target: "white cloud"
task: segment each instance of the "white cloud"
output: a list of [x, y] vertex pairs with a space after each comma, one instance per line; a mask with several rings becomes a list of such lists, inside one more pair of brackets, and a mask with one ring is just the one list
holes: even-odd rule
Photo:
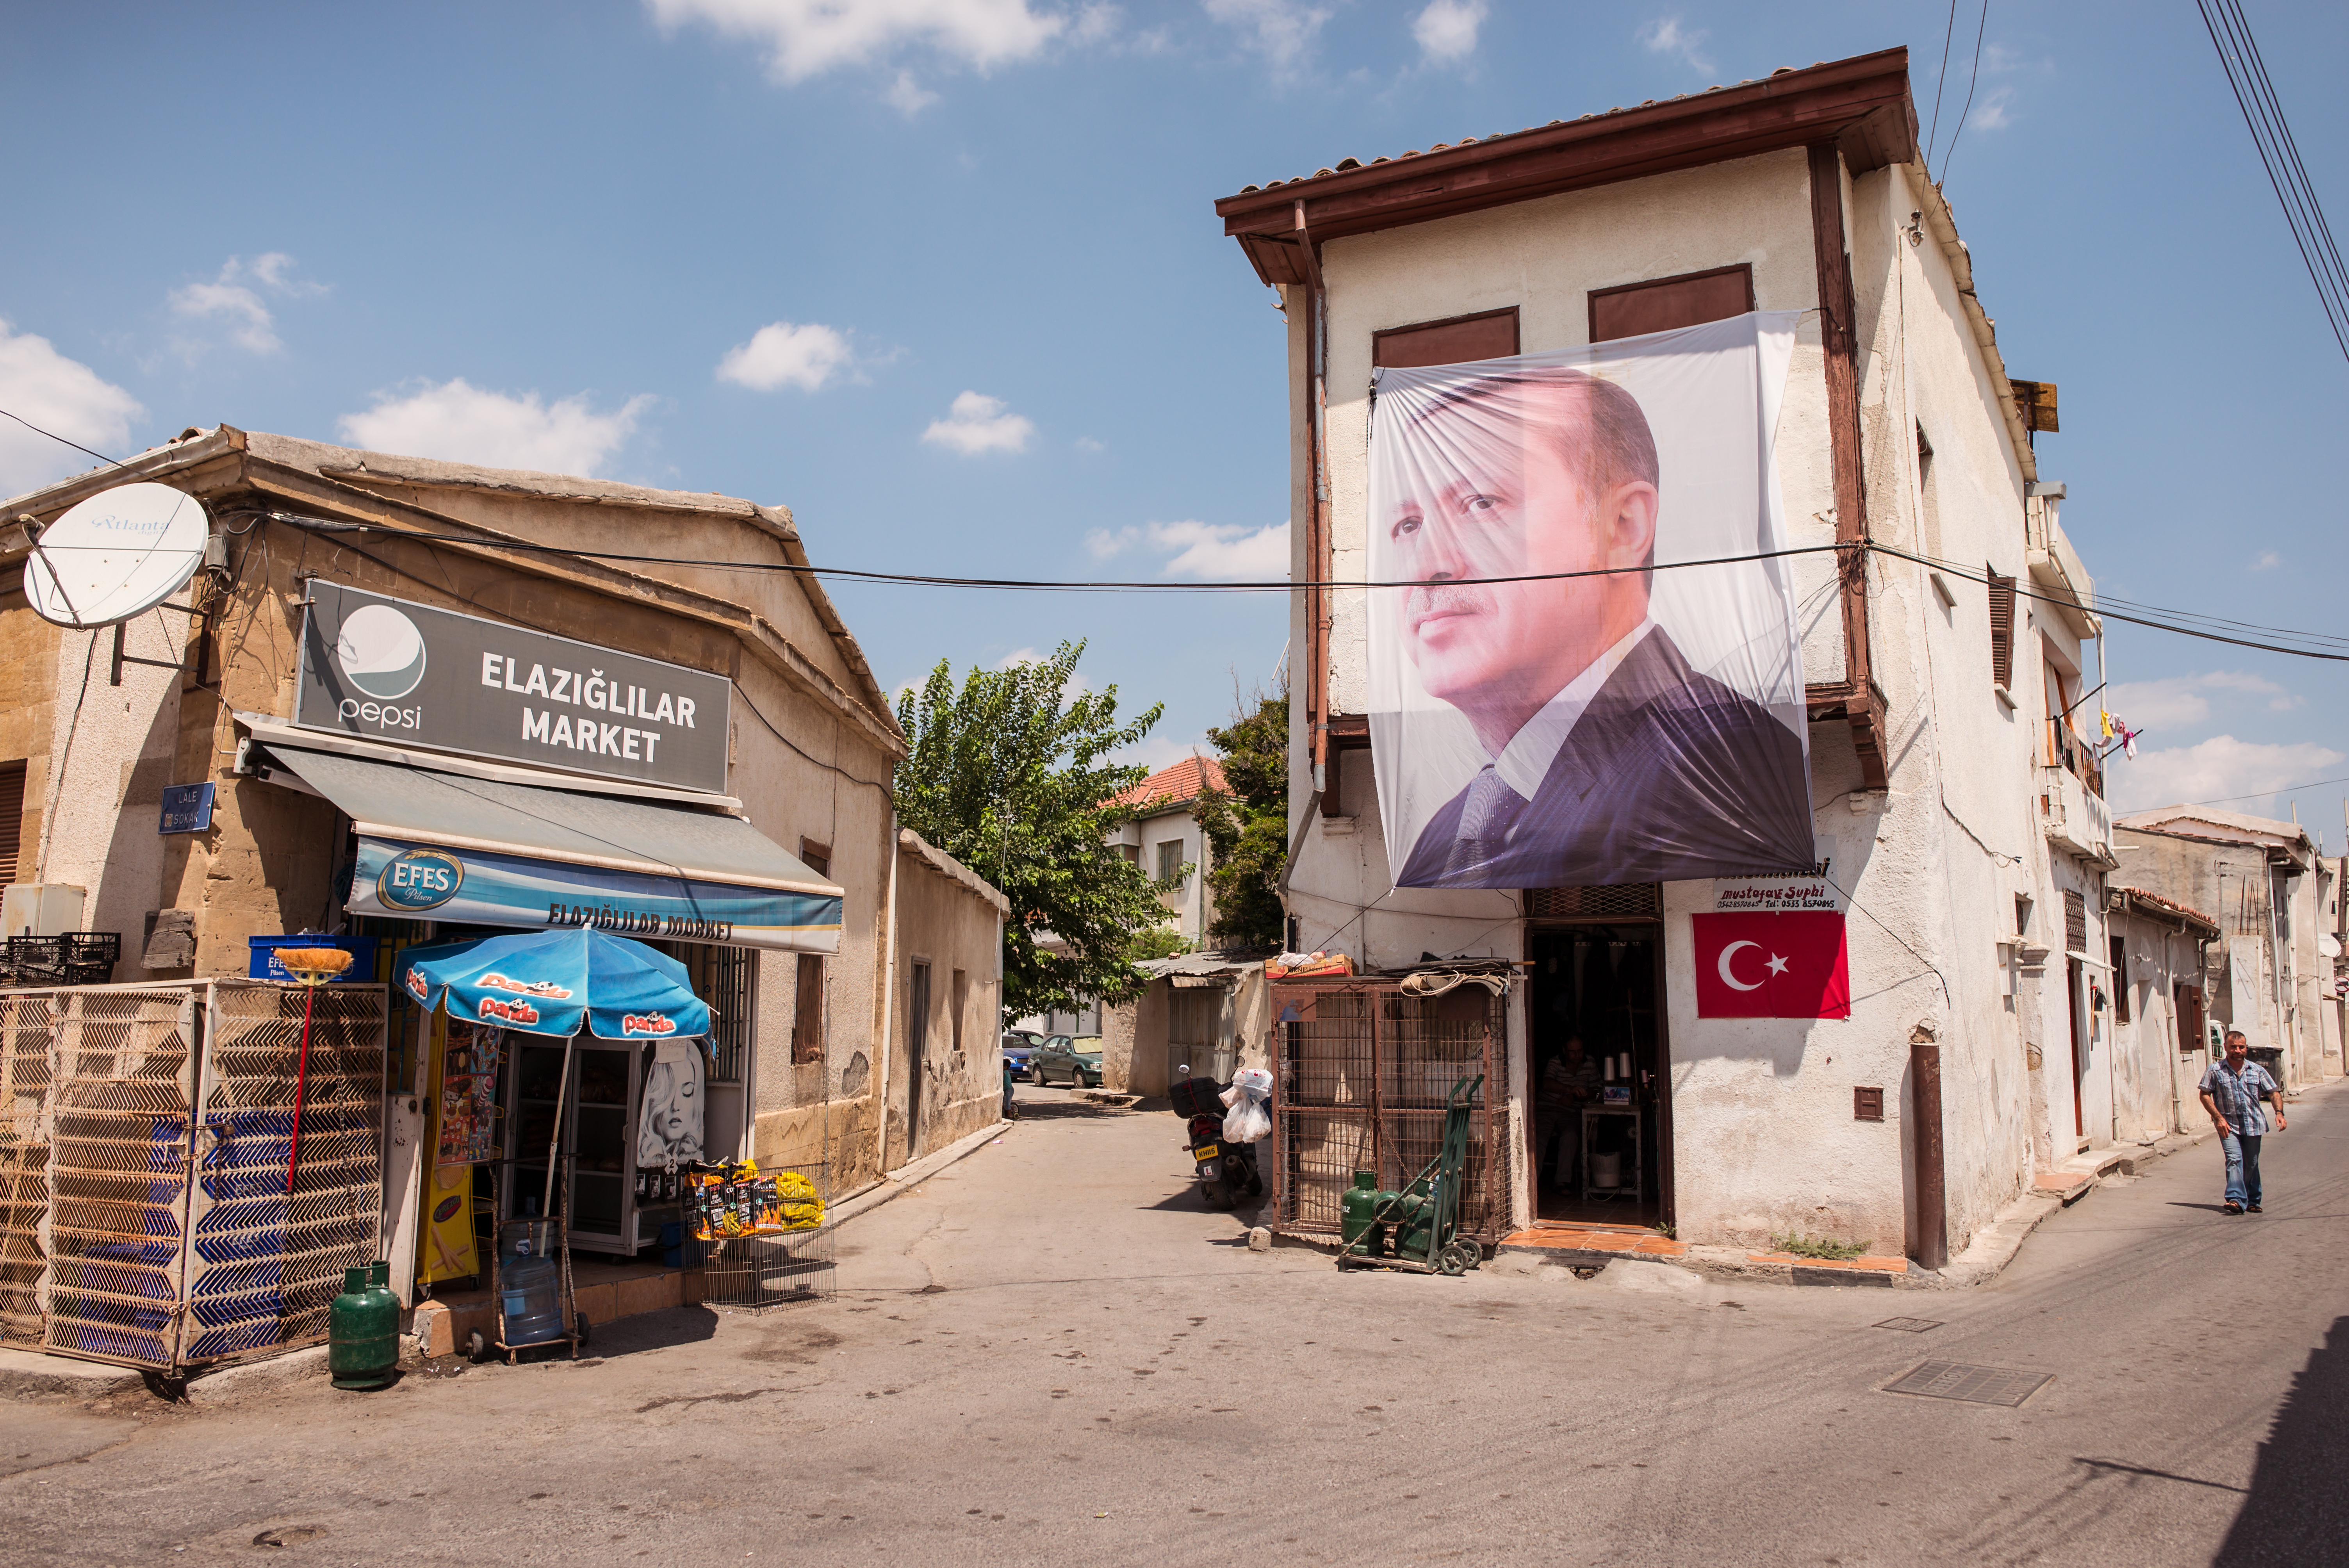
[[[175, 315], [189, 321], [225, 321], [233, 340], [240, 346], [257, 354], [277, 353], [284, 346], [274, 329], [272, 313], [253, 283], [274, 294], [294, 298], [325, 293], [325, 285], [291, 277], [295, 260], [284, 253], [270, 252], [247, 262], [239, 257], [230, 256], [214, 281], [192, 284], [171, 292], [167, 300]], [[181, 343], [183, 351], [201, 351], [202, 344]]]
[[1077, 451], [1088, 453], [1096, 453], [1105, 449], [1105, 444], [1097, 438], [1088, 436], [1081, 436], [1071, 444]]
[[2108, 762], [2108, 779], [2116, 810], [2125, 813], [2168, 804], [2232, 800], [2239, 810], [2251, 810], [2262, 799], [2291, 787], [2326, 776], [2349, 759], [2343, 753], [2314, 743], [2270, 744], [2242, 741], [2224, 734], [2189, 747], [2143, 750], [2136, 760]]
[[[102, 452], [121, 452], [129, 443], [130, 421], [145, 413], [136, 399], [80, 363], [58, 354], [48, 340], [34, 334], [15, 332], [8, 322], [0, 319], [0, 406], [57, 436]], [[12, 419], [0, 419], [0, 494], [18, 494], [93, 466], [84, 455]]]
[[1203, 0], [1204, 8], [1211, 18], [1236, 30], [1246, 46], [1263, 57], [1277, 73], [1293, 69], [1309, 49], [1331, 13], [1330, 7], [1309, 5], [1303, 0]]
[[2014, 122], [2008, 108], [2013, 97], [2013, 89], [2002, 88], [1984, 95], [1976, 104], [1965, 122], [1967, 128], [1987, 131], [2007, 129]]
[[2131, 727], [2169, 735], [2199, 726], [2210, 718], [2212, 707], [2209, 693], [2235, 694], [2233, 699], [2221, 698], [2220, 707], [2239, 712], [2251, 706], [2281, 712], [2301, 706], [2302, 699], [2267, 678], [2244, 671], [2215, 671], [2155, 680], [2115, 684], [2102, 696], [2099, 706], [2123, 718]]
[[1413, 21], [1412, 32], [1424, 57], [1432, 61], [1455, 61], [1475, 53], [1480, 26], [1487, 10], [1485, 0], [1432, 0]]
[[788, 384], [811, 392], [821, 388], [838, 370], [850, 364], [853, 356], [846, 334], [825, 325], [775, 322], [760, 328], [747, 343], [738, 346], [724, 355], [716, 370], [717, 377], [757, 391], [771, 391]]
[[1638, 41], [1652, 53], [1677, 57], [1688, 66], [1700, 72], [1711, 72], [1713, 63], [1697, 51], [1710, 34], [1707, 29], [1685, 27], [1677, 15], [1652, 21], [1636, 34]]
[[1114, 4], [1096, 3], [1085, 6], [1080, 13], [1070, 35], [1074, 41], [1084, 44], [1104, 43], [1115, 34], [1123, 20], [1123, 8]]
[[1212, 524], [1188, 520], [1173, 522], [1154, 522], [1114, 531], [1096, 530], [1087, 535], [1086, 549], [1097, 559], [1104, 560], [1138, 546], [1168, 553], [1170, 557], [1161, 567], [1161, 574], [1209, 580], [1260, 582], [1284, 580], [1289, 573], [1288, 522], [1252, 530], [1238, 524]]
[[2249, 571], [2265, 571], [2276, 569], [2284, 564], [2284, 558], [2277, 552], [2270, 550], [2260, 552], [2251, 562]]
[[968, 390], [955, 398], [948, 418], [932, 422], [925, 431], [922, 439], [949, 447], [967, 456], [992, 450], [1022, 451], [1034, 429], [1032, 420], [1010, 411], [1003, 400]]
[[884, 94], [885, 100], [909, 119], [919, 114], [921, 110], [938, 100], [938, 95], [921, 87], [910, 70], [899, 69], [890, 88]]
[[373, 408], [343, 416], [337, 424], [343, 438], [365, 449], [491, 466], [585, 476], [595, 475], [634, 431], [651, 397], [640, 395], [610, 413], [595, 411], [584, 393], [545, 404], [535, 391], [517, 397], [478, 387], [458, 378], [400, 397], [382, 393]]
[[872, 64], [910, 46], [926, 46], [950, 61], [981, 69], [1032, 57], [1069, 27], [1065, 15], [1032, 10], [1026, 0], [647, 0], [647, 8], [664, 30], [702, 22], [726, 36], [750, 38], [768, 49], [768, 71], [778, 81], [792, 85], [833, 68]]
[[[1052, 655], [1031, 645], [1015, 650], [999, 660], [996, 668], [1007, 670], [1024, 665], [1041, 665]], [[1094, 689], [1080, 671], [1072, 669], [1060, 689], [1062, 702], [1071, 702], [1092, 693]]]

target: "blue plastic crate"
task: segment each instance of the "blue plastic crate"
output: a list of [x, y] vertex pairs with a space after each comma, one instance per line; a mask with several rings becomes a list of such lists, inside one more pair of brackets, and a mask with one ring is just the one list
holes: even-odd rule
[[376, 957], [379, 938], [369, 935], [326, 935], [313, 934], [249, 936], [249, 978], [290, 981], [294, 978], [276, 960], [273, 950], [282, 947], [331, 947], [353, 953], [355, 963], [336, 984], [371, 983], [375, 980]]

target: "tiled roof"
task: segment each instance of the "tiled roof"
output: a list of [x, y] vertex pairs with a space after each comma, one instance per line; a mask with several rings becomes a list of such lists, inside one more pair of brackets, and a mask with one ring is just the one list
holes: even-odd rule
[[1108, 804], [1114, 806], [1142, 806], [1164, 797], [1174, 806], [1188, 804], [1208, 791], [1229, 793], [1220, 762], [1195, 754], [1147, 777], [1142, 783], [1112, 797]]
[[2217, 922], [2196, 909], [2164, 896], [2134, 887], [2125, 887], [2119, 890], [2129, 897], [2177, 915], [2189, 919], [2207, 927], [2215, 933], [2220, 929]]
[[[1392, 157], [1380, 156], [1366, 161], [1349, 156], [1339, 160], [1334, 166], [1319, 169], [1313, 174], [1244, 186], [1240, 195], [1330, 177], [1362, 168], [1414, 159], [1468, 146], [1486, 144], [1566, 125], [1599, 120], [1640, 109], [1696, 99], [1737, 87], [1751, 86], [1769, 78], [1750, 78], [1733, 84], [1717, 84], [1702, 91], [1645, 100], [1636, 106], [1617, 106], [1608, 110], [1582, 115], [1571, 120], [1553, 119], [1545, 125], [1522, 128], [1519, 131], [1493, 133], [1483, 137], [1468, 136], [1450, 143], [1439, 142], [1423, 150], [1413, 150]], [[1781, 67], [1771, 73], [1771, 78], [1794, 73], [1795, 67]]]

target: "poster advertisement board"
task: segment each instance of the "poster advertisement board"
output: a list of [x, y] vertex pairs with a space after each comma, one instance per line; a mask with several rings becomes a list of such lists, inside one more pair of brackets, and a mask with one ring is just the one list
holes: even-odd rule
[[1796, 606], [1785, 547], [1773, 443], [1798, 315], [1757, 312], [1693, 327], [1547, 354], [1375, 373], [1370, 471], [1369, 725], [1388, 857], [1397, 887], [1512, 888], [1799, 873], [1815, 862]]

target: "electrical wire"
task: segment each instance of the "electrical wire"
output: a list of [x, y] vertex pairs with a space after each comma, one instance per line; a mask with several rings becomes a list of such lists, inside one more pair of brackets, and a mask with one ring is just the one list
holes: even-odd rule
[[1931, 165], [1931, 152], [1938, 137], [1938, 127], [1950, 49], [1953, 35], [1957, 0], [1951, 0], [1945, 29], [1944, 50], [1939, 72], [1930, 129], [1924, 148], [1929, 171]]
[[2272, 790], [2256, 791], [2246, 794], [2185, 803], [2190, 805], [2225, 804], [2232, 801], [2264, 799], [2279, 795], [2292, 794], [2303, 789], [2349, 783], [2349, 777], [2345, 777], [2281, 788]]
[[61, 443], [118, 468], [128, 468], [126, 464], [72, 440], [35, 425], [9, 410], [0, 408], [0, 414], [44, 437]]
[[2259, 157], [2275, 191], [2338, 346], [2349, 356], [2349, 268], [2345, 268], [2239, 0], [2198, 0], [2198, 5]]
[[1942, 181], [1938, 183], [1945, 182], [1949, 163], [1951, 160], [1968, 118], [1978, 81], [1980, 62], [1983, 38], [1986, 29], [1988, 0], [1982, 0], [1982, 6], [1965, 107], [1953, 131], [1951, 140], [1943, 156]]

